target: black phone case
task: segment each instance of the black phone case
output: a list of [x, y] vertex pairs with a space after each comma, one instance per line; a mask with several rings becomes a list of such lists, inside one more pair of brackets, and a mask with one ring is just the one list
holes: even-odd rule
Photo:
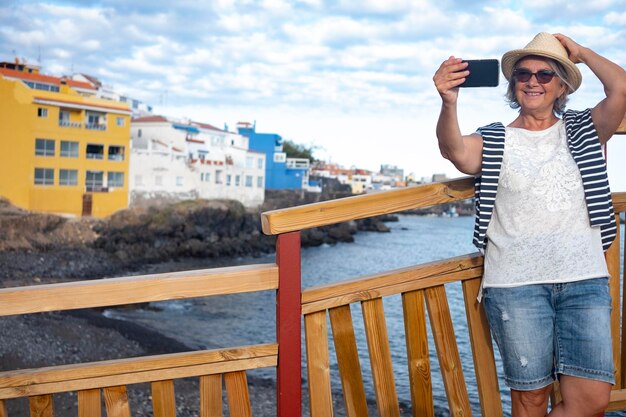
[[481, 60], [467, 60], [463, 62], [468, 62], [467, 70], [471, 71], [463, 84], [459, 87], [494, 87], [499, 85], [499, 63], [497, 59], [483, 59]]

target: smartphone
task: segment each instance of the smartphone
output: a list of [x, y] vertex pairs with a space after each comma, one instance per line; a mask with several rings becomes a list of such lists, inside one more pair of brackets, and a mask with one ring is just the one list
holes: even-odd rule
[[460, 87], [494, 87], [499, 85], [499, 63], [497, 59], [481, 59], [479, 60], [469, 60], [463, 61], [468, 63], [466, 70], [470, 70], [470, 73], [464, 82]]

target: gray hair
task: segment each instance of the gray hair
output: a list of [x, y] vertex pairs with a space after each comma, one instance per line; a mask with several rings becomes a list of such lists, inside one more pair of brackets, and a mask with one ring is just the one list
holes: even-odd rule
[[[574, 90], [573, 89], [572, 85], [563, 66], [558, 62], [550, 58], [540, 57], [546, 61], [550, 67], [556, 74], [562, 85], [566, 85], [566, 91], [554, 101], [553, 112], [557, 115], [561, 115], [565, 110], [566, 104], [569, 98], [569, 92]], [[521, 106], [515, 94], [515, 79], [512, 75], [508, 82], [508, 86], [505, 98], [511, 108], [515, 109], [519, 109]], [[529, 56], [524, 56], [517, 61], [513, 67], [515, 69], [520, 61], [528, 57]]]

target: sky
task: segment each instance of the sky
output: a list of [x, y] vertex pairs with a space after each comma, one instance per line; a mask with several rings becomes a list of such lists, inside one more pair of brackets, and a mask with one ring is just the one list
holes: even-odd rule
[[[256, 122], [257, 132], [280, 134], [283, 138], [314, 149], [314, 157], [346, 166], [378, 171], [381, 164], [395, 165], [419, 178], [442, 172], [452, 178], [464, 176], [440, 156], [434, 131], [441, 103], [431, 78], [443, 60], [452, 55], [466, 59], [500, 58], [504, 52], [525, 46], [538, 32], [563, 33], [615, 62], [626, 67], [626, 0], [478, 1], [454, 0], [215, 0], [130, 0], [70, 1], [0, 0], [0, 60], [11, 61], [16, 57], [42, 66], [42, 72], [53, 75], [90, 74], [118, 91], [152, 105], [156, 114], [190, 119], [234, 131], [238, 121]], [[507, 124], [518, 115], [504, 102], [505, 84], [502, 75], [499, 87], [462, 89], [459, 99], [459, 121], [463, 134], [473, 133], [477, 127], [496, 121]], [[608, 144], [609, 175], [613, 191], [626, 191], [626, 135], [616, 136]], [[584, 85], [571, 97], [567, 107], [578, 110], [594, 106], [603, 96], [603, 87], [587, 67], [580, 65]]]

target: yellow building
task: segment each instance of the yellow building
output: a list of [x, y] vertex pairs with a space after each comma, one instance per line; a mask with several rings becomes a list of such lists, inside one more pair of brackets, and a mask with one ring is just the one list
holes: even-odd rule
[[96, 88], [92, 84], [39, 74], [37, 67], [17, 63], [0, 63], [0, 196], [7, 198], [12, 204], [28, 210], [78, 216], [85, 215], [104, 217], [128, 206], [128, 179], [130, 147], [130, 111], [127, 104], [113, 101], [95, 98]]

